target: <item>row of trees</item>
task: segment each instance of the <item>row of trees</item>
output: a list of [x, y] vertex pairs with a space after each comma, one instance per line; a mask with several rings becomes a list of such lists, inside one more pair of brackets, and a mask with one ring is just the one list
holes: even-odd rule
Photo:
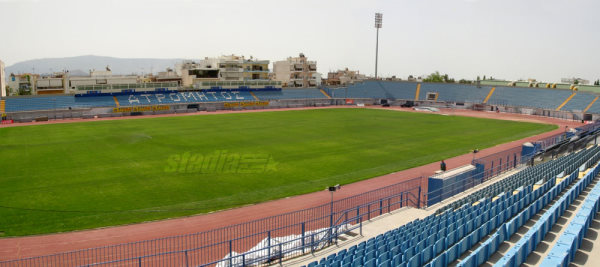
[[[438, 71], [434, 72], [436, 73], [432, 73], [422, 80], [425, 82], [444, 83], [454, 83], [456, 79], [448, 77], [448, 74], [443, 74], [443, 75]], [[480, 76], [477, 76], [476, 81], [487, 80], [493, 80], [495, 79], [491, 76], [487, 79], [487, 75], [483, 75], [483, 79], [482, 80]], [[464, 79], [460, 79], [457, 83], [466, 84], [472, 84], [474, 81]], [[600, 86], [600, 79], [594, 81], [593, 85], [598, 86]], [[575, 85], [579, 84], [579, 80], [575, 80], [574, 83]], [[412, 74], [411, 76], [408, 78], [412, 78]]]
[[422, 80], [425, 82], [444, 83], [453, 83], [456, 81], [452, 78], [449, 78], [448, 74], [440, 74], [439, 71], [436, 71], [436, 72], [429, 75], [424, 79]]
[[[448, 77], [448, 74], [442, 74], [438, 71], [434, 72], [436, 73], [432, 73], [422, 80], [426, 82], [449, 83], [454, 83], [456, 79]], [[457, 83], [465, 84], [469, 84], [473, 83], [473, 81], [464, 79], [460, 79]], [[480, 81], [482, 80], [480, 76], [477, 76], [477, 77], [476, 81]], [[483, 80], [487, 80], [487, 76], [483, 74]], [[492, 80], [494, 79], [491, 75], [488, 80]]]

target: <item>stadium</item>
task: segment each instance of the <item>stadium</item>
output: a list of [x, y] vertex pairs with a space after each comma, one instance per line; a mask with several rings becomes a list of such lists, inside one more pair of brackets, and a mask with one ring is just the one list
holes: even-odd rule
[[[100, 92], [77, 95], [16, 97], [3, 98], [5, 119], [15, 122], [0, 129], [0, 137], [11, 142], [0, 153], [13, 164], [3, 166], [2, 229], [0, 266], [249, 266], [279, 264], [294, 266], [476, 266], [481, 264], [561, 266], [577, 259], [578, 249], [586, 239], [587, 228], [593, 227], [599, 199], [597, 181], [599, 153], [596, 140], [600, 123], [595, 122], [598, 106], [595, 93], [565, 89], [467, 85], [369, 80], [348, 86], [295, 89], [285, 88], [215, 88], [186, 91]], [[443, 159], [449, 170], [440, 173], [438, 165]], [[28, 151], [27, 161], [19, 157], [17, 151]]]
[[[2, 32], [0, 60], [0, 267], [27, 266], [114, 266], [133, 267], [158, 266], [211, 267], [290, 266], [299, 267], [600, 266], [600, 222], [596, 217], [600, 209], [600, 80], [589, 81], [596, 71], [598, 37], [595, 33], [597, 1], [524, 1], [266, 1], [141, 1], [0, 1]], [[383, 29], [383, 9], [391, 25]]]

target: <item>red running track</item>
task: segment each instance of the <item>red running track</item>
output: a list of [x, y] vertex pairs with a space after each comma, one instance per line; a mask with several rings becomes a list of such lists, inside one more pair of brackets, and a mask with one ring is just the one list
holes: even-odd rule
[[[83, 249], [158, 238], [200, 232], [235, 224], [329, 203], [330, 199], [329, 193], [325, 191], [312, 193], [208, 214], [121, 226], [37, 236], [0, 238], [0, 260], [7, 260], [38, 256]], [[557, 130], [484, 149], [478, 153], [478, 157], [486, 156], [520, 145], [525, 142], [533, 141], [564, 132], [564, 126], [577, 127], [583, 125], [578, 122], [542, 117], [514, 114], [442, 109], [443, 114], [545, 123], [555, 124], [559, 126]], [[347, 185], [335, 195], [336, 199], [347, 197], [393, 184], [419, 176], [427, 177], [439, 169], [439, 163], [435, 162], [430, 164], [362, 181]], [[11, 127], [35, 124], [64, 123], [117, 119], [133, 119], [130, 117], [122, 118], [84, 119], [2, 125], [2, 127]], [[471, 163], [472, 154], [466, 154], [446, 160], [448, 169]], [[213, 114], [239, 112], [257, 112], [273, 110], [253, 110], [249, 111], [234, 111], [204, 112], [189, 114], [174, 114], [154, 116], [149, 117], [170, 116], [183, 116], [203, 114]], [[385, 108], [388, 109], [415, 112], [410, 109], [396, 108]]]

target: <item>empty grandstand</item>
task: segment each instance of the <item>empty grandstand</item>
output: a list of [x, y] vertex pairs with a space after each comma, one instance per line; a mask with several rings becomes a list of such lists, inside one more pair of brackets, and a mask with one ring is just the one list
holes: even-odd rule
[[[171, 112], [207, 110], [206, 103], [221, 103], [231, 101], [273, 101], [269, 106], [274, 108], [289, 107], [354, 104], [359, 103], [370, 105], [385, 103], [399, 106], [409, 102], [413, 105], [483, 110], [496, 110], [502, 112], [521, 113], [554, 117], [575, 120], [594, 120], [600, 117], [600, 103], [596, 94], [588, 92], [557, 89], [497, 86], [480, 86], [456, 84], [376, 81], [365, 81], [344, 87], [284, 89], [276, 88], [277, 84], [256, 86], [234, 86], [235, 88], [217, 86], [207, 87], [203, 89], [161, 88], [109, 90], [97, 90], [75, 95], [31, 96], [8, 97], [4, 99], [7, 118], [16, 121], [27, 121], [35, 118], [35, 111], [42, 111], [38, 116], [57, 117], [49, 114], [69, 110], [79, 110], [84, 115], [112, 116], [113, 112], [107, 108], [137, 106], [199, 104], [194, 106], [172, 106]], [[210, 104], [210, 109], [228, 109], [220, 105]], [[120, 112], [118, 116], [130, 115]]]
[[[305, 265], [310, 267], [319, 266], [479, 266], [487, 262], [496, 266], [518, 266], [527, 261], [528, 256], [545, 237], [556, 221], [590, 183], [595, 182], [600, 171], [600, 147], [594, 146], [575, 153], [528, 168], [472, 193], [456, 202], [439, 209], [433, 214], [423, 219], [418, 219], [398, 228], [348, 247]], [[535, 264], [545, 266], [566, 266], [572, 260], [586, 230], [598, 209], [600, 186], [596, 185], [586, 198], [576, 220], [572, 221], [554, 246], [546, 259], [530, 260]], [[500, 255], [498, 249], [508, 243], [508, 249]], [[520, 232], [522, 226], [533, 220], [524, 233]], [[511, 242], [516, 232], [522, 233], [516, 242]]]

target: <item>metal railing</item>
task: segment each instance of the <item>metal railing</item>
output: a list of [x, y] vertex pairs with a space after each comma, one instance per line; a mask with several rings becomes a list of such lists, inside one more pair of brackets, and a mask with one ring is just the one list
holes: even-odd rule
[[521, 147], [517, 146], [497, 153], [473, 160], [472, 164], [476, 166], [481, 166], [480, 169], [477, 169], [467, 177], [456, 181], [441, 188], [433, 190], [428, 189], [428, 191], [422, 198], [421, 208], [437, 204], [445, 200], [465, 191], [485, 182], [492, 178], [517, 168], [518, 167], [529, 163], [531, 159], [535, 156], [535, 152], [525, 155], [521, 155]]
[[[271, 254], [267, 253], [268, 259], [277, 254], [277, 245], [285, 248], [284, 256], [297, 256], [319, 248], [336, 239], [339, 235], [355, 229], [364, 221], [402, 207], [419, 207], [421, 192], [421, 176], [409, 180], [314, 207], [203, 232], [121, 244], [9, 261], [0, 262], [0, 266], [28, 265], [39, 266], [88, 266], [111, 265], [139, 266], [153, 264], [196, 266], [214, 265], [218, 263], [225, 264], [230, 261], [245, 261], [248, 255], [260, 255], [260, 251], [275, 251]], [[299, 246], [290, 246], [291, 241], [305, 240]], [[300, 236], [310, 236], [314, 239], [300, 239]]]

